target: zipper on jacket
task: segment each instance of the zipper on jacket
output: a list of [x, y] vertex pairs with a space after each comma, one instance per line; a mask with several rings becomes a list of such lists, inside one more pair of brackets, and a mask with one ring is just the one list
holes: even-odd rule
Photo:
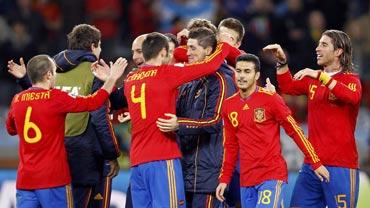
[[[196, 152], [194, 162], [195, 166], [194, 175], [194, 193], [196, 193], [197, 179], [197, 164], [198, 164], [197, 160], [199, 149], [200, 136], [199, 135], [197, 141]], [[203, 85], [205, 86], [204, 89], [205, 89], [204, 94], [205, 92], [205, 97], [204, 106], [202, 111], [201, 118], [203, 118], [207, 104], [207, 85]]]

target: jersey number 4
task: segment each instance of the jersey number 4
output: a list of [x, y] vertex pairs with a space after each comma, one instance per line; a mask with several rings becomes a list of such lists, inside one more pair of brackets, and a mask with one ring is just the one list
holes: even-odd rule
[[131, 91], [131, 99], [133, 103], [140, 103], [140, 107], [141, 117], [142, 119], [146, 119], [146, 104], [145, 93], [146, 85], [147, 84], [143, 83], [140, 88], [140, 95], [137, 97], [135, 97], [135, 92], [136, 86], [134, 85], [132, 86]]
[[[42, 134], [40, 129], [34, 122], [30, 121], [30, 119], [32, 111], [32, 107], [27, 107], [27, 109], [24, 124], [23, 134], [24, 138], [27, 143], [36, 143], [40, 141], [42, 137]], [[35, 132], [35, 136], [33, 137], [29, 137], [28, 134], [31, 129]]]

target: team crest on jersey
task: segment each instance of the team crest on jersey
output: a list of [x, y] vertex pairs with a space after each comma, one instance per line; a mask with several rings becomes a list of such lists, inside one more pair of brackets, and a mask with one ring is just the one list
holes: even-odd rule
[[266, 120], [265, 111], [265, 109], [261, 108], [256, 108], [254, 111], [254, 121], [260, 123]]

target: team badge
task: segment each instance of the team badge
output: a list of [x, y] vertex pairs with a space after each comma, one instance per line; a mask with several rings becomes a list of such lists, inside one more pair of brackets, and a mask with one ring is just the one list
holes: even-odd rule
[[254, 111], [254, 121], [260, 123], [266, 120], [265, 111], [265, 109], [261, 108], [256, 108]]

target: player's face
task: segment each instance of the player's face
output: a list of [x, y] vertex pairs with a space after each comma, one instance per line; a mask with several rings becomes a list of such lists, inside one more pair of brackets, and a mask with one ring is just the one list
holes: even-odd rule
[[324, 67], [332, 64], [335, 60], [336, 50], [335, 52], [333, 44], [331, 38], [325, 35], [324, 35], [320, 38], [319, 43], [316, 49], [317, 59], [317, 64]]
[[240, 42], [238, 40], [238, 36], [239, 36], [237, 32], [236, 31], [226, 27], [222, 26], [221, 26], [218, 31], [218, 40], [221, 42], [225, 42], [229, 44], [234, 47], [238, 48], [240, 46]]
[[236, 63], [235, 74], [235, 75], [237, 87], [243, 91], [246, 91], [255, 86], [260, 74], [260, 73], [255, 71], [255, 65], [253, 62], [247, 61], [239, 61]]
[[204, 60], [208, 54], [208, 50], [199, 45], [198, 40], [196, 39], [188, 39], [187, 46], [187, 54], [189, 63], [192, 63]]
[[94, 43], [91, 48], [92, 49], [92, 53], [99, 59], [102, 48], [101, 50], [101, 42], [100, 40], [97, 47], [94, 46]]
[[144, 59], [142, 49], [142, 44], [144, 40], [145, 39], [139, 39], [135, 40], [132, 44], [132, 50], [133, 56], [132, 58], [134, 62], [137, 66], [139, 66], [144, 63], [145, 60]]

